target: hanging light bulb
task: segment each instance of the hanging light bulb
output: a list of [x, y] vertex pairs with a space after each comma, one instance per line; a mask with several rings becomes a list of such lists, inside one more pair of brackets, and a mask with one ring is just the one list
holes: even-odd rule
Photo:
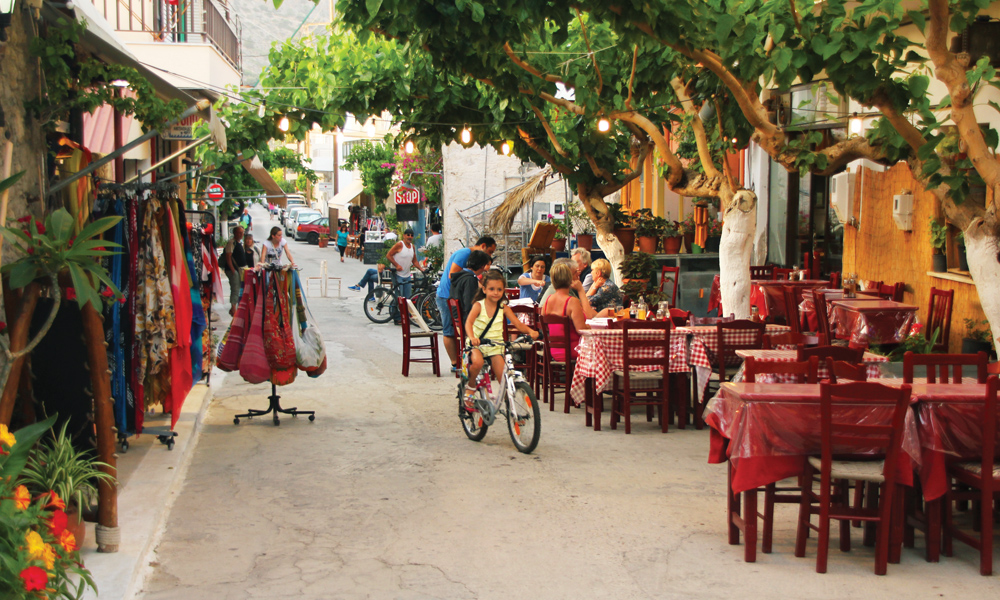
[[414, 152], [414, 144], [412, 140], [407, 140], [404, 145], [404, 152], [407, 154], [413, 154]]
[[464, 127], [462, 131], [460, 137], [462, 143], [466, 145], [470, 144], [472, 140], [472, 132], [468, 127]]
[[857, 113], [855, 112], [849, 123], [849, 131], [851, 135], [862, 135], [864, 127], [863, 119], [859, 117]]
[[373, 119], [370, 119], [366, 127], [366, 132], [369, 137], [374, 137], [376, 134], [376, 127]]
[[603, 133], [610, 131], [610, 121], [605, 118], [601, 118], [598, 122], [598, 130]]
[[290, 129], [290, 124], [289, 120], [286, 116], [282, 116], [278, 124], [279, 131], [286, 132]]
[[510, 155], [511, 151], [511, 146], [510, 142], [505, 140], [502, 144], [501, 147], [501, 151], [503, 155], [508, 156]]

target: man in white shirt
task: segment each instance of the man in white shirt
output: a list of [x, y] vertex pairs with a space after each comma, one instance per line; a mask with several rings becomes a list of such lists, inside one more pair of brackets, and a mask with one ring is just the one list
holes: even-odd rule
[[441, 233], [441, 226], [437, 224], [432, 225], [430, 229], [432, 233], [428, 238], [425, 244], [425, 247], [431, 247], [437, 245], [443, 245], [443, 236]]

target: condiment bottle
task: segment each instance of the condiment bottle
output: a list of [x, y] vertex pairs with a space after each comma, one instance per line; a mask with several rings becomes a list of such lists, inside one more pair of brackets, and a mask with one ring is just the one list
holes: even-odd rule
[[647, 316], [648, 312], [648, 307], [644, 299], [644, 297], [640, 297], [637, 310], [637, 318], [640, 320], [645, 320]]
[[750, 320], [754, 322], [761, 322], [762, 320], [759, 314], [759, 308], [755, 305], [751, 305], [751, 316]]
[[629, 312], [629, 318], [632, 319], [636, 319], [637, 317], [638, 310], [637, 305], [638, 304], [634, 302], [630, 305]]

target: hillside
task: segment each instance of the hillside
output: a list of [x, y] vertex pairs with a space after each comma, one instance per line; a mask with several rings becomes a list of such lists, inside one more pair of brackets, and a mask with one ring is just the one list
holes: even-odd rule
[[302, 36], [309, 28], [309, 24], [320, 24], [329, 22], [330, 0], [319, 0], [318, 5], [310, 0], [285, 0], [279, 9], [275, 9], [271, 1], [263, 0], [228, 0], [240, 16], [243, 34], [243, 85], [252, 86], [257, 84], [261, 72], [267, 64], [267, 56], [273, 42], [287, 40], [309, 14], [306, 26], [299, 31], [298, 36]]

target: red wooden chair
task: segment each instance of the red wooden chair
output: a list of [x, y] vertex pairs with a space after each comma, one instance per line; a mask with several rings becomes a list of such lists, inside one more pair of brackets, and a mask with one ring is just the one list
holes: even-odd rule
[[840, 286], [840, 272], [830, 272], [830, 289], [838, 289]]
[[767, 265], [762, 265], [750, 266], [750, 276], [751, 280], [772, 280], [775, 268], [774, 265], [769, 264]]
[[884, 281], [877, 281], [861, 279], [858, 282], [858, 292], [874, 292], [877, 294], [879, 293], [884, 284]]
[[793, 269], [788, 268], [784, 268], [776, 267], [773, 269], [772, 280], [788, 280], [789, 276]]
[[[728, 381], [726, 370], [727, 362], [735, 362], [740, 359], [736, 354], [737, 350], [762, 349], [765, 324], [746, 320], [737, 320], [730, 322], [716, 324], [717, 345], [716, 366], [720, 382]], [[740, 340], [733, 340], [738, 336]]]
[[[670, 301], [670, 306], [672, 307], [676, 305], [676, 298], [678, 286], [680, 267], [675, 267], [663, 266], [661, 270], [661, 279], [659, 289], [660, 293], [663, 293], [667, 281], [671, 281], [672, 291], [669, 292], [671, 298]], [[668, 278], [668, 274], [672, 274], [672, 277]]]
[[902, 302], [905, 289], [905, 284], [902, 282], [898, 282], [892, 285], [884, 284], [878, 289], [878, 296], [883, 299], [898, 302]]
[[723, 317], [700, 317], [692, 315], [689, 318], [689, 324], [692, 326], [700, 326], [715, 325], [719, 323], [724, 323], [736, 321], [734, 314], [730, 314], [729, 316]]
[[800, 344], [807, 347], [822, 346], [827, 345], [827, 338], [822, 334], [816, 334], [818, 335], [790, 332], [778, 334], [764, 334], [762, 349], [778, 349], [791, 346], [795, 350]]
[[[541, 383], [543, 398], [543, 402], [549, 402], [550, 411], [554, 411], [555, 395], [557, 387], [565, 390], [564, 407], [564, 413], [570, 413], [570, 390], [575, 362], [572, 353], [570, 332], [575, 327], [571, 318], [554, 315], [540, 315], [540, 322], [544, 349], [542, 379]], [[553, 360], [552, 351], [553, 347], [563, 349], [566, 360], [562, 361]], [[562, 334], [556, 335], [552, 333], [552, 325], [561, 325]]]
[[465, 322], [458, 299], [448, 299], [447, 303], [451, 316], [455, 334], [454, 338], [458, 352], [456, 378], [460, 378], [462, 369], [463, 362], [465, 337], [464, 328]]
[[[512, 344], [512, 350], [524, 353], [524, 362], [514, 362], [514, 369], [523, 369], [530, 385], [534, 388], [536, 372], [539, 362], [535, 343], [527, 342]], [[527, 315], [524, 320], [527, 326], [537, 330], [538, 324], [538, 308], [536, 304], [529, 306], [509, 306], [516, 315]], [[509, 324], [508, 320], [504, 319], [503, 325], [504, 339], [509, 341], [521, 334]]]
[[827, 357], [825, 361], [830, 383], [837, 383], [842, 380], [861, 382], [865, 382], [868, 380], [867, 367], [863, 364], [854, 364], [844, 361], [835, 360], [831, 357]]
[[[402, 329], [403, 341], [403, 352], [402, 375], [408, 377], [410, 363], [431, 363], [433, 372], [437, 377], [441, 377], [439, 361], [438, 333], [430, 331], [411, 331], [411, 319], [410, 310], [413, 302], [401, 295], [398, 298]], [[412, 351], [427, 351], [431, 353], [431, 357], [411, 358]], [[429, 343], [425, 345], [413, 345], [413, 339], [426, 339]]]
[[[817, 573], [826, 573], [831, 519], [840, 520], [840, 549], [845, 552], [850, 550], [850, 520], [858, 520], [877, 524], [874, 572], [880, 576], [886, 573], [889, 556], [892, 510], [898, 503], [896, 472], [903, 439], [905, 413], [909, 406], [911, 389], [908, 383], [896, 388], [868, 382], [833, 384], [821, 381], [821, 453], [819, 457], [809, 457], [804, 477], [795, 548], [795, 555], [802, 558], [805, 554], [807, 536], [810, 529], [818, 531]], [[843, 416], [834, 408], [840, 405], [856, 405], [860, 402], [869, 405], [893, 406], [892, 419], [888, 424], [861, 424], [857, 419]], [[852, 507], [848, 495], [850, 479], [880, 484], [878, 507]], [[861, 461], [833, 460], [834, 454], [850, 453], [851, 449], [870, 451], [876, 448], [886, 459], [881, 461]], [[815, 514], [819, 516], [818, 526], [812, 525], [810, 517]], [[818, 473], [819, 491], [815, 492], [812, 487]]]
[[954, 295], [954, 290], [942, 290], [932, 287], [930, 292], [929, 309], [925, 335], [929, 340], [933, 335], [933, 331], [940, 331], [936, 342], [932, 350], [936, 352], [947, 352]]
[[828, 341], [832, 342], [834, 338], [828, 315], [826, 295], [820, 290], [809, 290], [812, 296], [817, 322], [817, 332], [825, 336]]
[[[624, 418], [625, 434], [631, 433], [631, 406], [647, 406], [647, 422], [652, 420], [652, 407], [659, 407], [658, 414], [662, 433], [668, 432], [670, 397], [670, 373], [669, 364], [670, 324], [666, 322], [643, 322], [627, 320], [623, 325], [623, 369], [612, 373], [613, 380], [611, 418], [611, 428], [616, 430], [619, 417]], [[647, 330], [662, 331], [662, 336], [658, 335], [651, 339], [637, 339], [634, 332]], [[657, 366], [658, 370], [646, 372], [634, 370], [634, 367]], [[636, 398], [636, 394], [645, 394], [645, 398]], [[660, 356], [639, 356], [659, 353]]]
[[689, 324], [691, 317], [691, 312], [682, 310], [677, 308], [670, 308], [669, 310], [670, 320], [675, 327], [686, 326]]
[[987, 364], [987, 374], [996, 374], [1000, 375], [1000, 362], [992, 362]]
[[505, 297], [509, 300], [515, 300], [520, 298], [520, 287], [514, 287], [512, 288], [505, 288]]
[[825, 360], [831, 358], [837, 361], [842, 361], [857, 365], [861, 363], [864, 355], [864, 350], [838, 346], [819, 346], [808, 348], [799, 345], [797, 352], [797, 360], [801, 361], [806, 360], [810, 357], [815, 356], [821, 360]]
[[[949, 489], [946, 495], [944, 551], [947, 556], [952, 556], [954, 537], [980, 551], [980, 575], [987, 576], [992, 574], [993, 552], [994, 504], [1000, 497], [1000, 475], [995, 462], [997, 415], [997, 395], [1000, 382], [996, 376], [990, 376], [983, 405], [982, 428], [982, 456], [979, 461], [950, 463], [948, 467]], [[960, 530], [955, 524], [953, 518], [954, 501], [971, 501], [978, 505], [978, 535]]]
[[783, 294], [785, 306], [785, 316], [786, 324], [790, 327], [793, 333], [801, 333], [801, 319], [799, 311], [799, 292], [795, 286], [783, 286]]
[[926, 366], [926, 383], [949, 383], [949, 376], [948, 367], [952, 367], [950, 383], [962, 383], [962, 366], [977, 366], [977, 383], [986, 383], [987, 376], [988, 356], [985, 352], [981, 351], [974, 355], [966, 354], [916, 354], [909, 352], [904, 353], [903, 376], [905, 383], [914, 383], [914, 367], [918, 365]]

